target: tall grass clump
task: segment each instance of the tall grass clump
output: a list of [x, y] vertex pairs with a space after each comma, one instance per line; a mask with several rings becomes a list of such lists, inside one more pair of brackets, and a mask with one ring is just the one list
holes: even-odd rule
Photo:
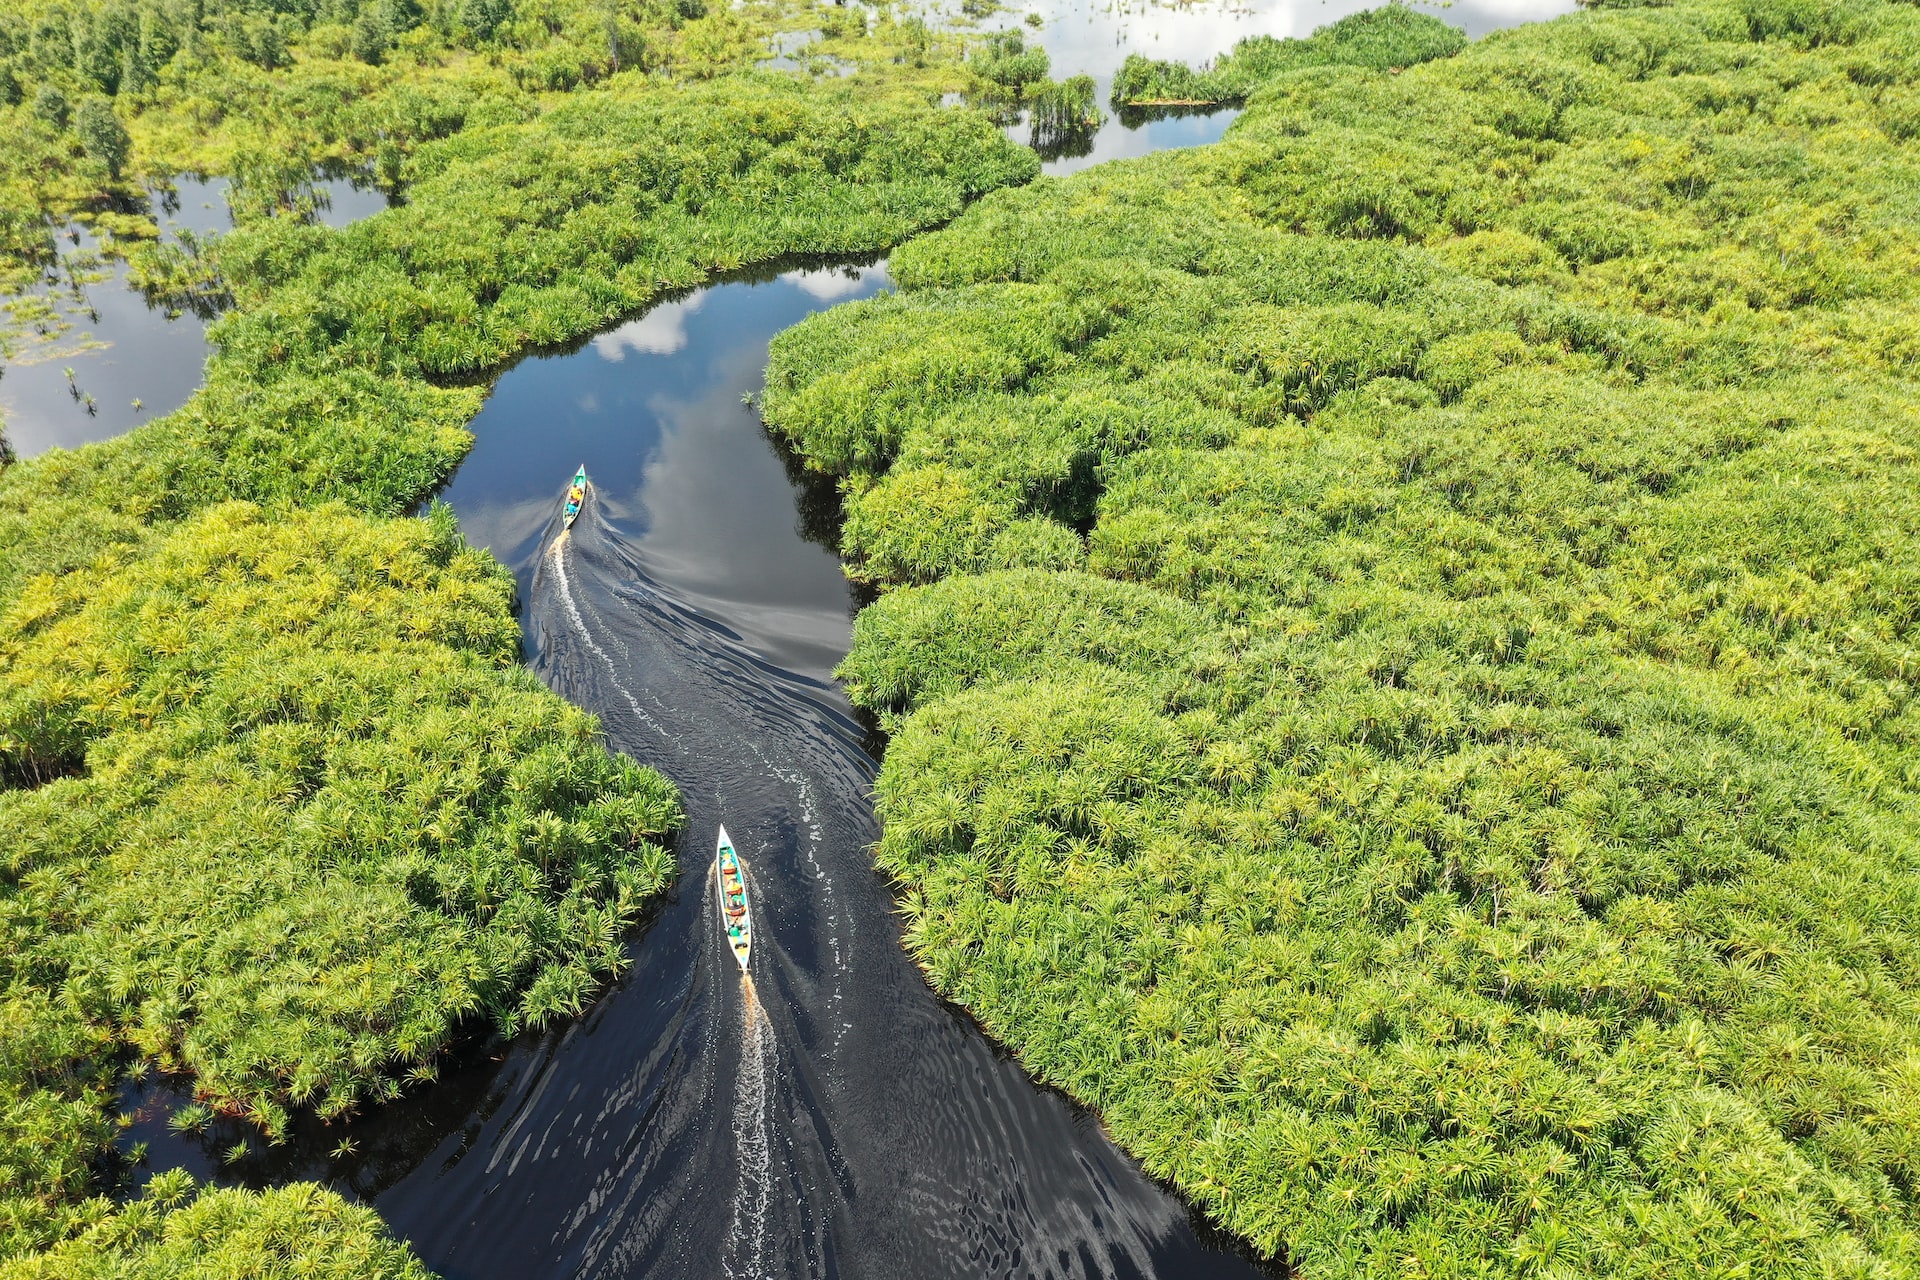
[[975, 81], [969, 100], [1009, 125], [1025, 113], [1032, 147], [1044, 156], [1056, 154], [1087, 138], [1105, 119], [1097, 104], [1097, 90], [1091, 77], [1083, 75], [1056, 82], [1048, 77], [1051, 59], [1043, 48], [1026, 44], [1024, 35], [1018, 28], [990, 33], [969, 52], [967, 66]]
[[1097, 103], [1097, 89], [1091, 76], [1080, 75], [1058, 82], [1048, 81], [1033, 87], [1026, 98], [1034, 147], [1041, 151], [1066, 139], [1086, 134], [1100, 125], [1105, 118]]
[[[509, 577], [460, 540], [449, 513], [405, 517], [458, 463], [490, 375], [528, 348], [571, 340], [716, 274], [797, 254], [871, 253], [954, 216], [986, 190], [1032, 176], [1037, 162], [976, 111], [941, 111], [921, 80], [958, 71], [936, 60], [827, 83], [777, 73], [727, 73], [721, 45], [698, 76], [621, 74], [564, 96], [478, 100], [392, 154], [407, 202], [343, 231], [264, 215], [166, 269], [232, 301], [214, 329], [206, 384], [182, 410], [112, 441], [15, 462], [0, 470], [0, 1161], [0, 1275], [421, 1275], [418, 1263], [366, 1213], [315, 1187], [203, 1192], [178, 1177], [155, 1178], [135, 1200], [105, 1153], [120, 1072], [137, 1058], [186, 1077], [205, 1108], [254, 1121], [274, 1141], [299, 1111], [336, 1118], [433, 1076], [437, 1055], [468, 1025], [509, 1033], [578, 1012], [622, 961], [630, 927], [671, 877], [676, 798], [659, 774], [606, 752], [594, 721], [543, 689], [519, 665]], [[401, 62], [404, 38], [379, 56], [382, 69]]]
[[1523, 27], [1427, 62], [1286, 64], [1260, 76], [1225, 141], [999, 193], [892, 256], [899, 292], [815, 316], [775, 342], [765, 413], [815, 467], [842, 477], [847, 558], [883, 594], [860, 615], [843, 678], [893, 733], [878, 787], [881, 865], [900, 882], [910, 944], [936, 988], [967, 1006], [1038, 1075], [1097, 1107], [1117, 1139], [1255, 1247], [1316, 1276], [1900, 1276], [1919, 1257], [1920, 747], [1913, 688], [1920, 532], [1920, 259], [1920, 153], [1905, 113], [1920, 84], [1920, 10], [1886, 2], [1831, 8], [1689, 0]]

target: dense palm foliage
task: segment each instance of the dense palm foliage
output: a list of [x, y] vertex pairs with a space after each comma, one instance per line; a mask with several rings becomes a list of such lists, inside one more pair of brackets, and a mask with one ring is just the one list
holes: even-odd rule
[[[243, 503], [215, 507], [124, 562], [30, 585], [0, 622], [0, 770], [41, 785], [0, 792], [6, 863], [4, 982], [20, 1026], [39, 1029], [9, 1066], [43, 1072], [104, 1048], [89, 1028], [108, 1028], [165, 1069], [190, 1071], [210, 1108], [251, 1116], [275, 1134], [295, 1104], [331, 1115], [395, 1090], [402, 1071], [426, 1075], [462, 1017], [482, 1013], [508, 1028], [578, 1011], [598, 980], [619, 967], [624, 930], [673, 873], [660, 837], [676, 823], [677, 803], [663, 778], [599, 748], [592, 719], [549, 696], [517, 666], [517, 632], [505, 606], [512, 587], [488, 557], [461, 546], [449, 520], [369, 522], [327, 508], [275, 521]], [[46, 1146], [19, 1155], [6, 1204], [10, 1247], [48, 1244], [100, 1215], [70, 1195], [81, 1188], [96, 1124], [84, 1103], [41, 1090], [19, 1100], [41, 1123], [10, 1138]], [[72, 1154], [49, 1162], [47, 1147], [64, 1143]]]
[[118, 566], [33, 583], [0, 622], [0, 767], [43, 784], [0, 794], [9, 878], [7, 965], [14, 976], [56, 986], [63, 1002], [102, 1021], [112, 1019], [148, 1058], [192, 1071], [206, 1100], [279, 1129], [289, 1102], [336, 1114], [394, 1083], [377, 1069], [426, 1064], [466, 1013], [487, 1012], [508, 1027], [577, 1011], [598, 979], [618, 967], [624, 927], [671, 875], [671, 856], [655, 841], [675, 824], [675, 802], [665, 780], [597, 747], [592, 719], [544, 693], [519, 665], [510, 582], [484, 554], [460, 547], [449, 520], [370, 523], [327, 508], [270, 521], [251, 505], [219, 505]]
[[620, 960], [625, 928], [672, 872], [662, 839], [677, 811], [665, 782], [600, 747], [596, 727], [518, 669], [510, 583], [489, 559], [462, 546], [447, 517], [403, 518], [459, 461], [488, 376], [516, 353], [572, 338], [718, 272], [801, 253], [871, 252], [955, 215], [971, 197], [1032, 175], [1037, 161], [973, 111], [939, 109], [908, 59], [897, 76], [832, 81], [749, 72], [687, 83], [627, 74], [564, 98], [467, 113], [401, 158], [408, 203], [339, 232], [291, 218], [255, 218], [199, 262], [236, 307], [216, 328], [206, 385], [183, 410], [116, 440], [15, 463], [0, 473], [0, 1036], [0, 1266], [22, 1275], [412, 1274], [417, 1265], [379, 1234], [377, 1221], [312, 1188], [196, 1194], [169, 1179], [123, 1206], [98, 1197], [117, 1067], [135, 1056], [190, 1074], [206, 1108], [254, 1118], [272, 1137], [297, 1107], [333, 1116], [424, 1076], [463, 1018], [508, 1030], [576, 1010]]
[[709, 5], [703, 0], [335, 0], [24, 0], [0, 13], [0, 222], [0, 342], [25, 343], [61, 322], [35, 288], [44, 271], [85, 274], [88, 259], [55, 241], [61, 222], [76, 215], [108, 234], [108, 252], [148, 254], [157, 228], [143, 210], [147, 181], [166, 186], [176, 173], [222, 174], [234, 179], [228, 201], [242, 223], [280, 212], [311, 213], [317, 165], [366, 171], [391, 188], [403, 185], [405, 161], [418, 146], [466, 128], [528, 120], [582, 86], [649, 79], [664, 84], [752, 67], [775, 32], [819, 32], [808, 51], [833, 58], [862, 82], [913, 83], [929, 94], [965, 87], [968, 77], [948, 51], [949, 38], [882, 13], [871, 25], [802, 0], [759, 0], [749, 5]]
[[430, 1274], [405, 1246], [385, 1235], [376, 1213], [308, 1183], [253, 1194], [232, 1189], [210, 1190], [194, 1197], [192, 1180], [175, 1171], [155, 1177], [138, 1199], [47, 1252], [0, 1259], [3, 1280], [208, 1280], [239, 1276], [251, 1280], [430, 1280]]
[[815, 465], [844, 476], [846, 554], [885, 594], [862, 614], [844, 676], [894, 731], [879, 787], [883, 863], [904, 885], [912, 945], [937, 986], [968, 1006], [1038, 1074], [1098, 1106], [1115, 1135], [1234, 1230], [1313, 1275], [1896, 1276], [1920, 1262], [1920, 739], [1914, 709], [1920, 329], [1920, 10], [1901, 4], [1695, 0], [1588, 14], [1503, 34], [1397, 74], [1367, 62], [1274, 71], [1224, 142], [1000, 193], [892, 258], [902, 291], [814, 318], [776, 343], [765, 411]]

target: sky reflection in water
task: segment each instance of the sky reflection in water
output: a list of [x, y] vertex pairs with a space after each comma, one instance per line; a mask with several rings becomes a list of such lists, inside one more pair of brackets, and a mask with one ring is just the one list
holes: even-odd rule
[[445, 490], [468, 538], [525, 572], [575, 465], [585, 463], [606, 519], [637, 547], [652, 577], [702, 613], [727, 619], [756, 649], [786, 668], [824, 677], [846, 649], [850, 600], [836, 554], [824, 543], [793, 535], [810, 506], [809, 491], [793, 479], [742, 396], [759, 389], [772, 336], [826, 305], [876, 293], [888, 283], [883, 264], [785, 272], [761, 282], [734, 281], [667, 302], [565, 353], [527, 358], [504, 374], [472, 427], [477, 443]]
[[[109, 277], [84, 287], [78, 300], [64, 284], [49, 291], [73, 326], [52, 344], [26, 348], [0, 372], [0, 427], [17, 456], [30, 457], [57, 446], [70, 448], [117, 435], [180, 407], [203, 382], [209, 320], [188, 310], [172, 315], [126, 284], [124, 262], [108, 263]], [[231, 230], [224, 178], [202, 179], [181, 176], [170, 199], [156, 190], [150, 205], [165, 238], [174, 239], [183, 230], [202, 236]], [[342, 227], [387, 207], [386, 195], [373, 188], [357, 188], [345, 177], [313, 184], [328, 200], [316, 215], [325, 225]], [[90, 252], [97, 242], [83, 227], [75, 226], [58, 238], [61, 253]], [[75, 391], [93, 397], [92, 412]], [[73, 369], [71, 389], [65, 370]]]

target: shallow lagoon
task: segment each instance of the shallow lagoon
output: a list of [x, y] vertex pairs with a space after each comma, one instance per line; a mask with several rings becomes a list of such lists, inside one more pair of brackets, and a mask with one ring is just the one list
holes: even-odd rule
[[[15, 454], [22, 457], [110, 438], [183, 405], [203, 380], [210, 317], [154, 303], [127, 283], [127, 264], [110, 258], [98, 268], [105, 277], [77, 287], [46, 285], [45, 294], [70, 327], [50, 343], [22, 345], [19, 355], [0, 368], [0, 426]], [[224, 178], [205, 179], [183, 176], [175, 180], [171, 191], [156, 189], [149, 193], [149, 208], [165, 239], [177, 242], [182, 230], [200, 238], [231, 230]], [[342, 227], [388, 207], [385, 194], [345, 176], [315, 182], [316, 218], [328, 226]], [[97, 255], [98, 240], [78, 223], [57, 238], [61, 254], [89, 259]]]

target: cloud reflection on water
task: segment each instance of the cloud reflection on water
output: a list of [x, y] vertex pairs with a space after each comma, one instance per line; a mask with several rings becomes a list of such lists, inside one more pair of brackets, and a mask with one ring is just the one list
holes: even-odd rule
[[687, 318], [699, 310], [707, 296], [702, 292], [683, 300], [661, 304], [643, 315], [593, 338], [590, 344], [603, 359], [620, 363], [629, 352], [641, 355], [671, 355], [683, 349], [688, 343]]

